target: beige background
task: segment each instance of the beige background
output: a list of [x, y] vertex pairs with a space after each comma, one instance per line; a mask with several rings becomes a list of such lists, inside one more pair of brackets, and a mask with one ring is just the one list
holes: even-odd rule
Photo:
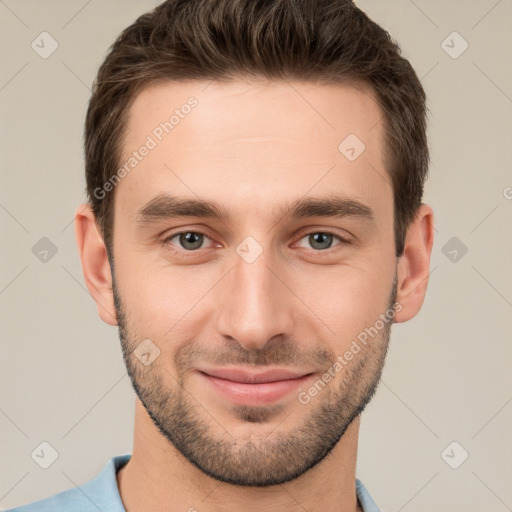
[[[424, 200], [435, 209], [437, 237], [433, 251], [431, 280], [424, 308], [410, 323], [394, 326], [388, 361], [376, 396], [363, 415], [357, 473], [383, 511], [473, 511], [500, 512], [512, 509], [512, 267], [511, 263], [512, 235], [512, 0], [464, 0], [360, 0], [359, 5], [398, 40], [422, 80], [429, 99], [432, 166]], [[0, 225], [2, 243], [0, 277], [1, 348], [0, 366], [0, 507], [5, 509], [42, 498], [87, 481], [98, 473], [110, 457], [131, 451], [134, 397], [123, 363], [116, 329], [102, 323], [84, 284], [74, 237], [73, 215], [76, 205], [85, 200], [82, 149], [83, 122], [91, 84], [109, 45], [123, 28], [158, 2], [152, 1], [46, 1], [0, 0], [0, 142], [1, 156]], [[58, 451], [58, 459], [46, 470], [39, 468], [30, 455], [45, 440]], [[42, 31], [48, 31], [60, 47], [44, 60], [30, 46]], [[441, 43], [455, 30], [470, 44], [456, 60], [447, 54]], [[58, 252], [43, 264], [31, 250], [42, 237], [50, 238]], [[470, 457], [457, 469], [452, 469], [441, 456], [444, 449], [455, 440], [459, 444], [446, 460], [457, 462], [465, 449]], [[461, 48], [462, 40], [450, 35], [447, 41], [452, 53]], [[452, 262], [454, 246], [446, 245], [453, 236], [459, 239], [458, 260]], [[469, 250], [461, 257], [460, 243]]]

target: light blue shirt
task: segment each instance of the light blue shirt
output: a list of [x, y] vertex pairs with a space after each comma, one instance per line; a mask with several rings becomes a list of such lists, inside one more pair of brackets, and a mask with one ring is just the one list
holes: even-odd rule
[[[112, 458], [107, 462], [104, 468], [95, 478], [76, 488], [66, 490], [47, 498], [22, 506], [11, 509], [5, 512], [126, 512], [121, 500], [117, 485], [116, 472], [129, 461], [131, 454], [123, 454]], [[381, 512], [360, 480], [356, 479], [356, 494], [364, 512]]]

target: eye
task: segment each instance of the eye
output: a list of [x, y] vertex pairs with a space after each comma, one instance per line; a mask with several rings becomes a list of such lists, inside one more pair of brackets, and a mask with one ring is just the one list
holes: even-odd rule
[[176, 233], [170, 236], [163, 241], [163, 244], [172, 243], [170, 244], [175, 245], [171, 241], [176, 238], [178, 239], [178, 242], [181, 248], [187, 251], [194, 251], [201, 248], [205, 239], [210, 239], [204, 234], [199, 232], [191, 231], [183, 231], [185, 232]]
[[[182, 231], [171, 235], [162, 241], [163, 246], [170, 244], [175, 247], [177, 251], [196, 252], [200, 249], [204, 248], [204, 242], [211, 239], [203, 233], [196, 231]], [[351, 243], [339, 235], [330, 232], [320, 231], [314, 231], [302, 237], [299, 242], [299, 247], [311, 248], [315, 251], [323, 252], [338, 245]], [[309, 247], [305, 246], [300, 243], [304, 240], [311, 246]], [[334, 240], [338, 240], [338, 244], [333, 245]], [[174, 238], [178, 241], [173, 242]]]
[[309, 243], [314, 250], [324, 251], [331, 248], [333, 243], [333, 239], [337, 239], [340, 243], [335, 245], [339, 245], [342, 243], [350, 243], [340, 236], [336, 234], [328, 232], [318, 231], [316, 232], [312, 232], [302, 238], [301, 240], [307, 239], [307, 243]]

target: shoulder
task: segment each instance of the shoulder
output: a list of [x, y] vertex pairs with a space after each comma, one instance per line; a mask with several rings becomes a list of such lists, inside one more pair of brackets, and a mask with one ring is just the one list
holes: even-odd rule
[[356, 492], [357, 498], [362, 508], [363, 512], [381, 512], [379, 508], [374, 501], [366, 488], [360, 480], [356, 478]]
[[111, 458], [106, 464], [101, 472], [94, 478], [81, 486], [65, 490], [47, 498], [11, 509], [5, 512], [98, 512], [98, 510], [105, 512], [125, 512], [117, 487], [116, 474], [119, 469], [127, 463], [132, 454], [125, 454]]
[[8, 510], [7, 512], [58, 512], [62, 511], [71, 512], [87, 512], [92, 511], [97, 512], [98, 508], [79, 489], [75, 488], [64, 491], [50, 497], [25, 505]]

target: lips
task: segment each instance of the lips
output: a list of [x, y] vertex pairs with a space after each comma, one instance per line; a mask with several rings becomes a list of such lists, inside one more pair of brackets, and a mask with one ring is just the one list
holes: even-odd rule
[[208, 382], [215, 391], [232, 402], [239, 404], [257, 404], [273, 402], [287, 395], [311, 378], [313, 374], [285, 369], [274, 369], [261, 372], [252, 372], [239, 368], [225, 368], [221, 369], [207, 369], [201, 370], [197, 373]]
[[204, 373], [214, 377], [234, 382], [255, 384], [260, 383], [268, 383], [299, 378], [307, 374], [305, 373], [300, 373], [282, 369], [267, 370], [267, 371], [260, 373], [251, 373], [241, 369], [215, 369], [211, 370], [204, 370]]

